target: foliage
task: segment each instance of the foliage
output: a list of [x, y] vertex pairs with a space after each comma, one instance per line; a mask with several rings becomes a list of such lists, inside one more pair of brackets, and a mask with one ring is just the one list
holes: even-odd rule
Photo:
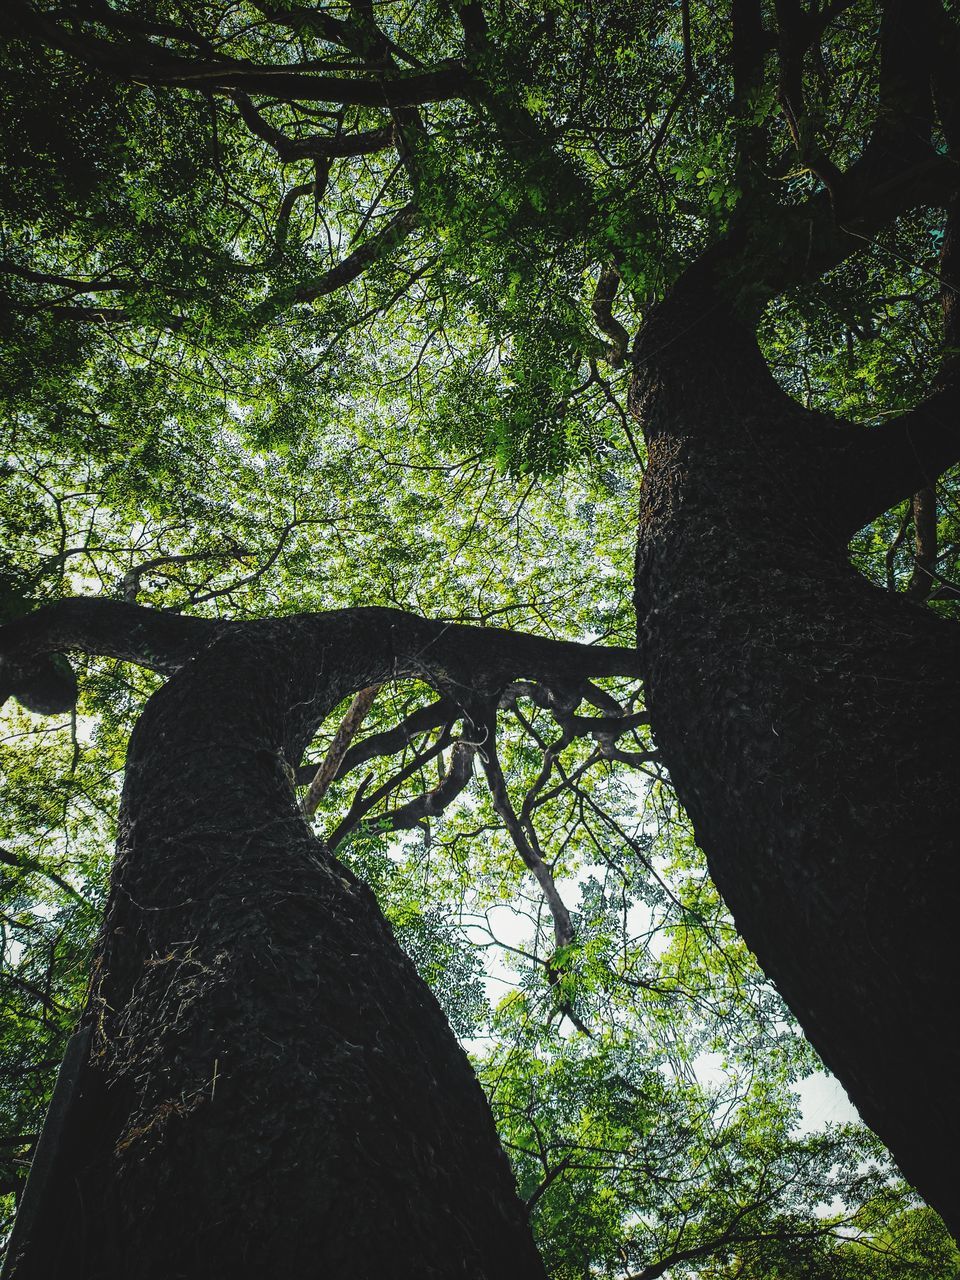
[[[727, 6], [641, 3], [365, 4], [311, 8], [129, 0], [45, 11], [20, 4], [3, 41], [0, 296], [4, 486], [1, 619], [68, 594], [101, 594], [209, 616], [243, 617], [374, 603], [602, 643], [630, 643], [631, 505], [645, 459], [626, 412], [626, 347], [642, 316], [697, 253], [736, 224], [743, 198], [796, 209], [820, 183], [793, 147], [770, 74], [736, 104]], [[470, 788], [439, 818], [393, 834], [388, 815], [439, 785], [452, 757], [434, 727], [406, 744], [399, 761], [373, 760], [366, 790], [383, 798], [343, 839], [341, 857], [376, 890], [388, 918], [473, 1054], [554, 1276], [849, 1277], [956, 1276], [958, 1255], [861, 1127], [805, 1131], [790, 1088], [818, 1066], [719, 904], [642, 724], [618, 750], [575, 736], [555, 751], [549, 783], [538, 781], [557, 727], [548, 710], [522, 690], [503, 711], [497, 749], [515, 809], [536, 799], [536, 833], [574, 925], [563, 943], [488, 791]], [[156, 679], [116, 662], [88, 661], [77, 716], [60, 724], [8, 709], [2, 746], [0, 1190], [19, 1191], [61, 1049], [84, 997], [84, 962], [104, 896], [126, 738]], [[806, 404], [865, 421], [918, 400], [939, 357], [938, 220], [912, 211], [816, 282], [766, 300], [760, 343], [783, 386]], [[875, 5], [837, 4], [801, 74], [812, 102], [809, 126], [841, 167], [863, 150], [877, 74]], [[909, 503], [857, 535], [852, 552], [863, 571], [894, 591], [914, 580]], [[934, 608], [955, 613], [958, 534], [956, 477], [941, 482]], [[179, 88], [155, 70], [172, 57], [244, 66], [246, 79], [210, 78], [206, 91]], [[426, 689], [382, 689], [363, 732], [384, 731], [429, 702]], [[335, 781], [316, 819], [331, 834], [363, 790], [348, 773]], [[307, 80], [324, 72], [383, 92], [309, 97]], [[764, 164], [743, 171], [743, 133], [760, 138]], [[777, 253], [776, 229], [751, 229], [758, 258]], [[639, 691], [611, 683], [604, 693], [632, 713]], [[264, 66], [304, 81], [264, 85], [250, 69]], [[309, 752], [317, 767], [337, 726], [333, 716]], [[434, 71], [447, 89], [410, 88]], [[102, 51], [123, 48], [127, 72]], [[153, 72], [135, 65], [149, 45]]]

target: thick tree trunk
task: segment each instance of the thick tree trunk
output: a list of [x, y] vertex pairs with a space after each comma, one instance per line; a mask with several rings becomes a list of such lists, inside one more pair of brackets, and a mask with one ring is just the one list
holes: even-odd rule
[[388, 627], [331, 618], [285, 619], [228, 628], [152, 698], [131, 740], [117, 862], [85, 1020], [93, 1037], [33, 1230], [13, 1271], [18, 1280], [252, 1280], [350, 1277], [525, 1278], [544, 1275], [482, 1092], [438, 1005], [397, 946], [369, 890], [323, 850], [296, 810], [290, 774], [320, 718], [350, 691], [396, 673]]
[[[891, 479], [889, 440], [834, 424], [795, 405], [774, 384], [750, 333], [711, 289], [709, 268], [703, 264], [689, 274], [640, 335], [635, 397], [648, 436], [650, 461], [642, 496], [636, 579], [640, 646], [654, 731], [709, 865], [744, 937], [865, 1119], [893, 1151], [905, 1175], [960, 1233], [960, 1145], [957, 915], [960, 908], [960, 631], [908, 600], [876, 589], [848, 566], [843, 541]], [[900, 461], [904, 497], [916, 486], [917, 458], [907, 449]]]

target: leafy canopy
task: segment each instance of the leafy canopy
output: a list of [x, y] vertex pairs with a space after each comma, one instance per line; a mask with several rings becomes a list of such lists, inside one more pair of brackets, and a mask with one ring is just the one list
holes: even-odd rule
[[[798, 6], [757, 7], [767, 36], [744, 70], [726, 3], [505, 3], [193, 4], [151, 0], [34, 5], [17, 1], [3, 38], [0, 305], [4, 491], [0, 620], [68, 594], [101, 594], [209, 616], [243, 617], [374, 603], [605, 643], [630, 644], [631, 504], [645, 458], [626, 406], [629, 337], [687, 263], [753, 211], [798, 211], [836, 169], [860, 156], [873, 126], [881, 34], [872, 2], [812, 6], [789, 118], [773, 54]], [[368, 883], [475, 1058], [552, 1275], [907, 1278], [958, 1274], [958, 1254], [861, 1127], [803, 1125], [792, 1088], [818, 1065], [732, 929], [676, 808], [632, 686], [608, 682], [559, 716], [542, 689], [516, 688], [500, 714], [501, 794], [466, 783], [481, 764], [466, 727], [420, 688], [381, 689], [353, 746], [421, 716], [397, 749], [343, 770], [318, 805], [316, 824]], [[126, 735], [157, 679], [122, 663], [86, 661], [77, 715], [57, 721], [5, 711], [0, 846], [2, 1191], [19, 1192], [62, 1046], [83, 1002], [85, 960], [104, 898]], [[778, 379], [800, 400], [866, 420], [921, 394], [939, 345], [938, 219], [913, 211], [880, 229], [864, 252], [794, 290], [763, 298], [760, 340]], [[865, 572], [896, 591], [914, 578], [908, 503], [859, 535], [853, 549]], [[939, 517], [940, 581], [955, 574], [956, 481], [946, 478]], [[748, 234], [758, 263], [780, 253], [776, 219], [753, 216]], [[307, 783], [332, 746], [336, 715], [313, 746], [298, 782]], [[570, 715], [634, 717], [618, 734], [571, 725]], [[443, 815], [423, 802], [445, 785]], [[567, 914], [544, 906], [549, 882]]]

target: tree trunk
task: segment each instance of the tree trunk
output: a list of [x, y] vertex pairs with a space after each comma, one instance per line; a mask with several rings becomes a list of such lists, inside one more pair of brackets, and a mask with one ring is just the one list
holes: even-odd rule
[[693, 268], [641, 333], [634, 396], [648, 436], [650, 459], [641, 504], [636, 583], [640, 650], [655, 734], [715, 879], [743, 936], [868, 1124], [888, 1144], [906, 1176], [960, 1234], [960, 1149], [957, 914], [960, 903], [960, 775], [956, 742], [960, 715], [960, 628], [867, 583], [846, 561], [845, 539], [898, 477], [905, 496], [918, 487], [911, 435], [898, 462], [892, 433], [855, 430], [800, 408], [776, 386], [749, 331], [713, 287], [709, 263]]
[[387, 631], [332, 618], [285, 619], [228, 628], [150, 700], [131, 741], [116, 865], [84, 1022], [92, 1028], [92, 1048], [59, 1140], [55, 1166], [12, 1274], [19, 1280], [251, 1280], [349, 1277], [530, 1278], [545, 1276], [482, 1092], [436, 1001], [397, 946], [369, 890], [324, 850], [297, 811], [290, 775], [320, 719], [352, 690], [395, 674]]

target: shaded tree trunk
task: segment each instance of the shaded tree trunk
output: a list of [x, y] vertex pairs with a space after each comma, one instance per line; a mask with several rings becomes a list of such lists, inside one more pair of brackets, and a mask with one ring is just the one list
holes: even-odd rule
[[922, 421], [905, 430], [857, 430], [801, 408], [776, 387], [750, 331], [721, 299], [706, 261], [690, 271], [640, 334], [634, 396], [648, 437], [650, 461], [642, 495], [636, 575], [639, 640], [652, 724], [674, 782], [740, 932], [868, 1123], [889, 1146], [906, 1176], [960, 1233], [960, 1183], [956, 1171], [960, 1124], [955, 1094], [959, 1071], [957, 912], [960, 905], [960, 755], [960, 631], [904, 597], [877, 590], [849, 566], [844, 543], [857, 526], [932, 478], [957, 434], [953, 422]]
[[322, 848], [297, 811], [290, 775], [321, 718], [352, 690], [397, 674], [388, 628], [359, 618], [328, 616], [230, 626], [150, 700], [131, 740], [115, 871], [85, 1018], [93, 1039], [33, 1230], [11, 1272], [20, 1280], [189, 1280], [397, 1276], [494, 1278], [544, 1275], [482, 1092], [436, 1001], [397, 946], [369, 890]]

